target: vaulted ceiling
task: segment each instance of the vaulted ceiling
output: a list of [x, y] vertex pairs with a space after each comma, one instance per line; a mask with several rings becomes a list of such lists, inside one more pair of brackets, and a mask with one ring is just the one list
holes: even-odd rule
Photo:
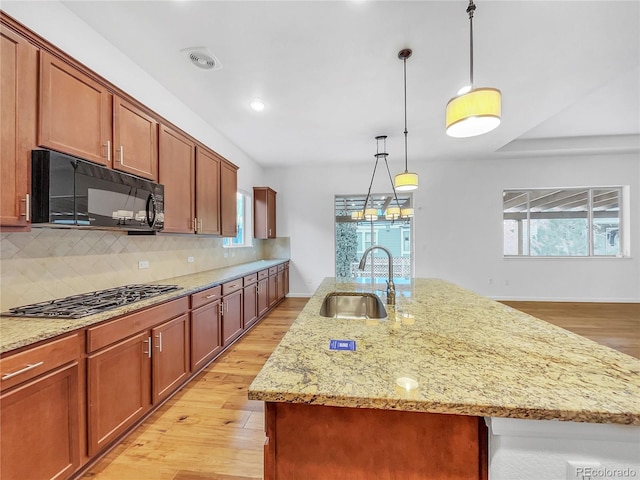
[[[593, 151], [638, 151], [640, 125], [640, 1], [478, 1], [474, 22], [475, 85], [500, 88], [503, 95], [503, 124], [486, 136], [455, 140], [444, 133], [445, 104], [469, 80], [469, 23], [464, 0], [420, 1], [187, 1], [63, 1], [64, 5], [91, 26], [257, 162], [265, 166], [337, 162], [373, 162], [376, 135], [387, 135], [390, 162], [403, 162], [403, 70], [396, 53], [406, 46], [414, 51], [407, 63], [409, 162], [426, 162], [436, 159], [479, 158]], [[181, 51], [187, 47], [206, 47], [221, 61], [222, 69], [210, 71], [195, 68]], [[260, 97], [267, 106], [260, 114], [249, 109], [249, 101]]]

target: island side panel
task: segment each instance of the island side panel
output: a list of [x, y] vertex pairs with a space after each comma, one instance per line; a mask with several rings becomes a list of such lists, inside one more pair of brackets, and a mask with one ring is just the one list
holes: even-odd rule
[[406, 480], [487, 480], [488, 463], [487, 452], [487, 430], [483, 418], [466, 416], [372, 409], [365, 409], [286, 403], [267, 402], [266, 410], [265, 480], [300, 478], [307, 480], [341, 480], [399, 479]]

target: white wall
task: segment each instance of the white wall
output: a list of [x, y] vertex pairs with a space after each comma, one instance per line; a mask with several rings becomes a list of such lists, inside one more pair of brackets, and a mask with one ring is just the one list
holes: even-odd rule
[[238, 187], [247, 191], [252, 191], [252, 186], [262, 183], [263, 168], [200, 117], [187, 107], [153, 78], [58, 1], [22, 1], [2, 0], [2, 10], [29, 28], [133, 97], [189, 134], [214, 150], [239, 167], [238, 178]]
[[[414, 163], [409, 166], [420, 174], [420, 188], [414, 193], [415, 221], [415, 275], [421, 277], [439, 277], [493, 298], [508, 299], [599, 301], [640, 301], [640, 161], [637, 154], [589, 155], [538, 158], [506, 158], [493, 161], [466, 159]], [[505, 259], [502, 254], [502, 190], [507, 188], [593, 186], [600, 185], [631, 185], [631, 258]], [[335, 194], [366, 193], [373, 168], [373, 164], [364, 166], [335, 166], [268, 169], [266, 173], [269, 184], [278, 191], [278, 234], [291, 237], [291, 255], [294, 268], [291, 274], [291, 294], [307, 295], [313, 292], [323, 277], [335, 275], [334, 250], [333, 198]], [[377, 172], [373, 191], [384, 192], [390, 189], [389, 180]], [[391, 165], [392, 172], [400, 171], [400, 165]]]

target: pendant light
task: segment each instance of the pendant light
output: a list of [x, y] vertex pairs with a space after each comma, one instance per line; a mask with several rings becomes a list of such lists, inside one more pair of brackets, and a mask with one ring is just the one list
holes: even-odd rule
[[404, 172], [396, 175], [394, 184], [395, 190], [402, 191], [412, 191], [418, 188], [418, 175], [415, 173], [408, 172], [407, 159], [407, 99], [406, 76], [406, 61], [412, 54], [412, 49], [403, 49], [398, 54], [399, 59], [403, 60], [404, 82], [404, 139], [405, 161], [405, 168]]
[[501, 91], [494, 88], [474, 88], [473, 67], [473, 18], [476, 7], [473, 0], [469, 0], [469, 4], [466, 10], [468, 14], [470, 23], [470, 85], [468, 90], [451, 99], [446, 106], [446, 134], [452, 137], [462, 138], [480, 135], [495, 129], [501, 122]]
[[[375, 156], [376, 160], [368, 192], [364, 204], [364, 212], [352, 212], [352, 219], [357, 221], [363, 219], [369, 221], [373, 221], [378, 220], [378, 209], [374, 207], [373, 200], [371, 196], [371, 190], [379, 160], [383, 158], [386, 167], [396, 203], [397, 207], [389, 206], [384, 213], [385, 219], [393, 221], [401, 217], [401, 210], [395, 187], [391, 177], [387, 159], [388, 155], [386, 152], [386, 135], [375, 136], [376, 142], [376, 152]], [[380, 142], [383, 141], [383, 152], [380, 152]], [[371, 199], [371, 204], [368, 208], [369, 199]]]

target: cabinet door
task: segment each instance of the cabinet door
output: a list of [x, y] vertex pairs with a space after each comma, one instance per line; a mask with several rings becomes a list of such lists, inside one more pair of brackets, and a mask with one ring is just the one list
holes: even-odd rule
[[28, 231], [29, 214], [28, 209], [28, 196], [30, 189], [30, 182], [29, 178], [31, 151], [35, 146], [35, 132], [37, 108], [37, 71], [38, 49], [23, 38], [3, 26], [0, 35], [0, 104], [0, 145], [0, 170], [2, 181], [0, 204], [0, 226], [20, 227]]
[[243, 288], [243, 320], [245, 329], [251, 326], [258, 318], [258, 298], [257, 294], [258, 284], [254, 283]]
[[220, 167], [221, 161], [218, 156], [208, 150], [198, 146], [196, 150], [196, 184], [195, 188], [196, 198], [196, 216], [197, 220], [196, 233], [220, 235]]
[[284, 292], [285, 296], [289, 294], [290, 289], [289, 284], [289, 265], [288, 262], [285, 266], [284, 275]]
[[268, 294], [269, 306], [273, 306], [278, 300], [278, 277], [277, 272], [276, 274], [270, 275], [268, 279]]
[[237, 190], [237, 167], [223, 160], [221, 164], [221, 235], [225, 237], [235, 237], [237, 234], [237, 202], [236, 198]]
[[152, 365], [153, 375], [152, 380], [153, 400], [154, 404], [161, 400], [180, 386], [189, 377], [190, 369], [189, 340], [189, 314], [184, 314], [151, 330], [154, 346], [152, 356]]
[[285, 270], [282, 270], [278, 272], [277, 277], [277, 300], [283, 299], [285, 296]]
[[191, 365], [192, 371], [198, 370], [205, 365], [222, 349], [221, 332], [220, 299], [191, 311]]
[[276, 192], [268, 188], [267, 193], [267, 234], [268, 238], [276, 238]]
[[149, 330], [139, 334], [89, 356], [87, 360], [88, 392], [88, 443], [89, 455], [94, 455], [141, 417], [150, 409], [151, 403], [150, 381], [151, 377], [151, 354], [152, 345]]
[[0, 460], [3, 480], [45, 479], [67, 479], [79, 466], [80, 451], [79, 442], [79, 369], [78, 362], [69, 365], [7, 391], [0, 398], [0, 435], [1, 441]]
[[165, 208], [164, 227], [164, 232], [185, 233], [193, 233], [195, 229], [194, 200], [195, 165], [195, 145], [186, 137], [163, 125], [160, 128], [160, 148], [159, 155], [160, 183], [164, 185], [164, 204]]
[[240, 335], [243, 329], [242, 318], [242, 295], [243, 293], [241, 289], [231, 294], [227, 295], [223, 298], [222, 334], [223, 336], [223, 346], [227, 345]]
[[155, 181], [158, 181], [158, 124], [155, 119], [134, 105], [114, 95], [113, 108], [114, 156], [112, 168]]
[[40, 57], [40, 105], [38, 131], [38, 145], [80, 157], [104, 165], [109, 165], [110, 158], [111, 126], [111, 95], [105, 87], [75, 68], [47, 52], [42, 51]]
[[269, 298], [269, 281], [268, 277], [263, 279], [259, 280], [258, 285], [258, 316], [261, 317], [268, 310], [270, 305]]

